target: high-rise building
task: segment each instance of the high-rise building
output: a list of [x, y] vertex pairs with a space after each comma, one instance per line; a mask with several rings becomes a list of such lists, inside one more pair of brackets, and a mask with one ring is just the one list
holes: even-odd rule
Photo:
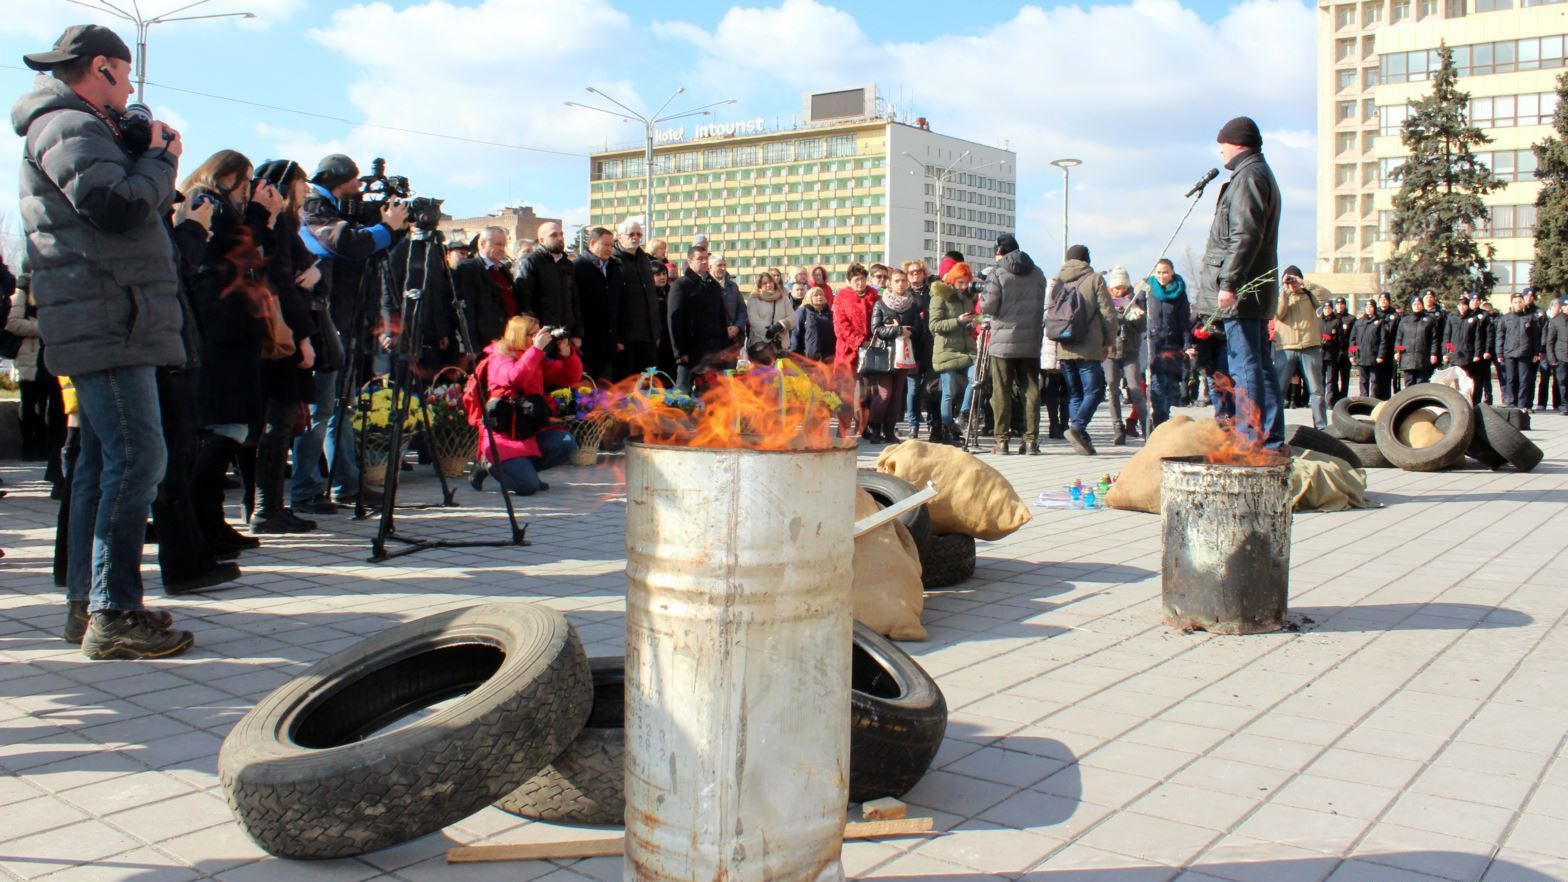
[[[653, 157], [653, 234], [668, 242], [673, 260], [700, 234], [708, 237], [711, 251], [725, 255], [733, 273], [743, 280], [760, 269], [823, 265], [837, 281], [848, 264], [925, 259], [934, 267], [945, 250], [961, 250], [976, 268], [993, 265], [996, 236], [1016, 228], [1016, 153], [933, 132], [922, 118], [909, 125], [878, 109], [874, 87], [805, 95], [801, 126], [769, 132], [761, 120], [701, 125], [687, 139], [685, 129], [659, 131]], [[645, 147], [639, 146], [594, 153], [590, 159], [590, 219], [594, 225], [613, 226], [626, 218], [646, 214]]]
[[1393, 249], [1387, 233], [1398, 183], [1390, 177], [1408, 153], [1401, 140], [1401, 123], [1409, 114], [1408, 102], [1430, 93], [1430, 74], [1438, 68], [1438, 46], [1445, 44], [1453, 50], [1461, 90], [1470, 94], [1469, 119], [1493, 140], [1476, 151], [1507, 186], [1485, 197], [1490, 218], [1477, 235], [1494, 249], [1491, 269], [1497, 280], [1493, 295], [1502, 297], [1527, 285], [1533, 260], [1535, 200], [1539, 192], [1531, 146], [1548, 137], [1557, 102], [1554, 82], [1564, 67], [1564, 40], [1568, 25], [1557, 0], [1319, 0], [1319, 128], [1316, 280], [1339, 293], [1369, 294], [1387, 287], [1386, 264]]

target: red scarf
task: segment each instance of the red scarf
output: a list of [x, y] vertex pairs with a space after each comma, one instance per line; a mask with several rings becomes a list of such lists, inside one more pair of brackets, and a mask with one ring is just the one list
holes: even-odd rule
[[498, 264], [487, 268], [487, 272], [490, 278], [495, 285], [500, 296], [505, 316], [509, 318], [518, 315], [520, 310], [515, 298], [512, 279], [504, 266]]

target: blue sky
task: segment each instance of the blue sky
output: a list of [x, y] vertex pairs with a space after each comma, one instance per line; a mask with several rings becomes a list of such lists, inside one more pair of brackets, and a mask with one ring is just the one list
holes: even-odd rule
[[[1152, 263], [1186, 207], [1180, 193], [1217, 161], [1212, 135], [1227, 118], [1244, 113], [1258, 119], [1286, 195], [1281, 260], [1308, 265], [1313, 257], [1314, 10], [1299, 0], [1131, 0], [1090, 5], [819, 0], [557, 3], [540, 0], [211, 0], [200, 12], [253, 11], [257, 21], [176, 22], [154, 28], [149, 55], [149, 104], [186, 134], [188, 168], [219, 148], [239, 148], [255, 161], [286, 156], [312, 167], [322, 154], [342, 149], [366, 167], [375, 155], [459, 216], [520, 202], [569, 221], [586, 219], [588, 150], [641, 138], [632, 126], [562, 106], [564, 100], [592, 101], [584, 87], [594, 85], [639, 109], [655, 107], [680, 85], [688, 91], [672, 109], [736, 98], [719, 119], [790, 120], [804, 91], [872, 83], [907, 117], [926, 115], [937, 130], [1010, 147], [1020, 153], [1019, 238], [1049, 264], [1060, 246], [1061, 177], [1048, 160], [1069, 154], [1086, 161], [1073, 175], [1073, 238], [1090, 246], [1097, 265], [1125, 264], [1137, 274]], [[13, 100], [32, 85], [19, 56], [48, 47], [67, 24], [83, 21], [123, 25], [61, 0], [0, 0], [0, 82]], [[1186, 251], [1200, 252], [1216, 189], [1212, 187], [1171, 252], [1184, 273]], [[541, 152], [412, 134], [382, 126], [555, 151]], [[0, 200], [0, 231], [15, 236], [14, 198]], [[148, 17], [178, 7], [188, 0], [137, 0]], [[16, 193], [15, 161], [0, 162], [0, 193]], [[0, 134], [0, 153], [19, 158], [21, 142], [8, 130]], [[319, 115], [313, 116], [196, 95], [192, 91]]]

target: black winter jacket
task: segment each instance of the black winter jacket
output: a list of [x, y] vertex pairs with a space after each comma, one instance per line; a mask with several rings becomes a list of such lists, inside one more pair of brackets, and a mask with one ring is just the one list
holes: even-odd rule
[[1532, 359], [1541, 352], [1541, 338], [1539, 332], [1539, 324], [1530, 313], [1515, 313], [1511, 312], [1501, 316], [1498, 326], [1496, 355], [1501, 358]]
[[1237, 318], [1268, 320], [1274, 316], [1279, 295], [1277, 282], [1279, 225], [1281, 212], [1281, 196], [1277, 182], [1261, 152], [1251, 151], [1238, 157], [1230, 164], [1231, 178], [1220, 191], [1204, 255], [1200, 284], [1207, 308], [1213, 308], [1220, 290], [1236, 292], [1259, 277], [1269, 277], [1263, 285], [1237, 304]]
[[668, 321], [674, 357], [678, 360], [685, 357], [689, 366], [695, 368], [706, 358], [729, 347], [728, 328], [724, 307], [722, 286], [710, 276], [700, 276], [688, 268], [683, 275], [672, 285], [668, 297]]
[[835, 353], [836, 336], [833, 325], [833, 313], [830, 306], [817, 310], [807, 305], [795, 310], [795, 326], [791, 329], [789, 345], [790, 351], [820, 362], [831, 363]]
[[558, 259], [543, 247], [538, 247], [518, 263], [514, 291], [521, 310], [532, 314], [548, 327], [566, 328], [571, 337], [583, 337], [582, 314], [575, 285], [572, 261], [563, 255]]
[[1543, 354], [1546, 361], [1552, 364], [1568, 363], [1568, 312], [1562, 312], [1548, 320], [1543, 345]]
[[1402, 317], [1391, 308], [1387, 310], [1379, 310], [1379, 318], [1382, 323], [1383, 331], [1382, 341], [1384, 362], [1392, 365], [1396, 356], [1395, 350], [1399, 325]]
[[197, 382], [199, 418], [202, 425], [235, 424], [258, 426], [263, 409], [260, 298], [270, 295], [259, 274], [262, 263], [261, 247], [271, 238], [265, 209], [252, 203], [243, 213], [218, 194], [199, 188], [188, 195], [209, 194], [220, 201], [211, 220], [211, 234], [190, 294], [202, 340], [202, 367]]
[[1147, 299], [1147, 329], [1152, 357], [1161, 353], [1180, 352], [1189, 347], [1193, 323], [1190, 304], [1186, 296], [1167, 301], [1150, 295]]
[[1432, 366], [1432, 357], [1438, 354], [1438, 344], [1439, 336], [1437, 322], [1424, 313], [1419, 314], [1412, 312], [1403, 317], [1399, 322], [1396, 332], [1395, 347], [1399, 354], [1399, 365], [1402, 370], [1421, 370]]
[[619, 299], [616, 333], [617, 340], [622, 343], [657, 343], [663, 335], [664, 315], [659, 303], [658, 291], [653, 281], [652, 258], [640, 248], [629, 252], [617, 244], [612, 254], [613, 259], [619, 264], [622, 289]]
[[1371, 368], [1375, 366], [1379, 357], [1384, 357], [1384, 349], [1385, 323], [1380, 315], [1369, 318], [1363, 317], [1357, 319], [1352, 326], [1348, 340], [1348, 352], [1354, 364], [1363, 368]]
[[920, 305], [917, 299], [912, 297], [910, 307], [901, 311], [895, 311], [887, 305], [885, 300], [879, 299], [873, 308], [871, 323], [871, 333], [878, 338], [891, 343], [903, 334], [903, 327], [911, 328], [910, 342], [912, 355], [917, 354], [921, 346], [921, 339], [929, 337], [929, 331], [926, 325], [926, 318], [921, 314]]
[[1481, 357], [1484, 345], [1482, 337], [1484, 325], [1475, 312], [1461, 314], [1456, 311], [1449, 313], [1445, 329], [1443, 350], [1450, 364], [1461, 366], [1469, 366]]
[[583, 343], [586, 364], [604, 363], [615, 358], [621, 305], [625, 285], [620, 262], [612, 257], [606, 260], [606, 269], [602, 272], [592, 256], [584, 254], [573, 262], [574, 280], [582, 313]]
[[352, 223], [343, 215], [336, 200], [317, 185], [313, 185], [301, 208], [301, 234], [312, 251], [322, 257], [321, 269], [323, 278], [315, 294], [329, 301], [332, 321], [341, 334], [348, 338], [356, 317], [361, 321], [361, 334], [374, 322], [381, 295], [373, 281], [367, 291], [362, 284], [368, 259], [377, 253], [393, 246], [404, 234], [400, 231], [392, 231], [384, 225], [364, 226]]
[[262, 377], [265, 394], [270, 399], [293, 402], [311, 400], [313, 387], [309, 371], [299, 368], [303, 358], [298, 343], [309, 339], [316, 358], [320, 360], [324, 348], [321, 344], [316, 314], [312, 308], [311, 291], [299, 288], [294, 277], [310, 268], [315, 260], [299, 237], [299, 217], [283, 211], [276, 220], [264, 249], [267, 260], [265, 274], [269, 285], [278, 298], [282, 317], [296, 339], [296, 353], [282, 360], [263, 361]]
[[[462, 261], [452, 273], [453, 287], [461, 297], [466, 315], [467, 329], [475, 348], [481, 353], [488, 343], [500, 338], [511, 315], [506, 315], [506, 309], [496, 282], [491, 276], [484, 258], [476, 256]], [[513, 275], [510, 265], [503, 263], [500, 270], [510, 279]]]

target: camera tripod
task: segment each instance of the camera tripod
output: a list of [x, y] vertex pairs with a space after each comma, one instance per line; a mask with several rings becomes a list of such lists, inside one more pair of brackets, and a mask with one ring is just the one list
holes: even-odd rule
[[[401, 448], [405, 420], [414, 397], [412, 372], [422, 353], [426, 307], [437, 308], [426, 296], [434, 260], [436, 271], [445, 275], [449, 288], [454, 292], [443, 246], [432, 231], [416, 228], [410, 236], [400, 311], [401, 321], [397, 343], [393, 352], [394, 363], [391, 386], [390, 448], [383, 489], [384, 497], [378, 529], [372, 540], [371, 562], [378, 562], [432, 548], [527, 546], [526, 525], [519, 525], [509, 488], [504, 480], [498, 482], [509, 521], [510, 538], [502, 540], [462, 540], [424, 539], [398, 534], [395, 522], [396, 498], [402, 466]], [[458, 318], [456, 330], [461, 351], [472, 354], [475, 348], [467, 329], [464, 304], [456, 300]], [[456, 506], [455, 495], [437, 466], [445, 506]], [[427, 396], [420, 401], [428, 439], [433, 424]], [[500, 459], [493, 433], [489, 435], [491, 460], [499, 465]], [[402, 542], [406, 547], [388, 552], [387, 540]], [[362, 433], [359, 443], [361, 465], [364, 445]]]
[[990, 323], [987, 321], [981, 325], [974, 368], [974, 378], [970, 384], [971, 396], [969, 412], [964, 441], [966, 449], [979, 449], [979, 438], [980, 410], [984, 405], [982, 401], [982, 390], [988, 378], [990, 357], [989, 348], [991, 337]]

